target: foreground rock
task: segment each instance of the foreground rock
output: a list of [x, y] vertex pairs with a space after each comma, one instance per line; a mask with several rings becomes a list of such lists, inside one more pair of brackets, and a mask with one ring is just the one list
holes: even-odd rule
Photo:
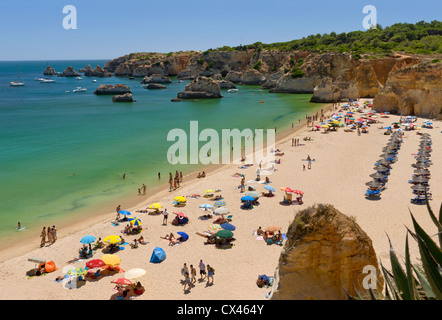
[[44, 70], [43, 74], [46, 75], [57, 75], [57, 74], [53, 68], [49, 66]]
[[75, 71], [72, 66], [67, 67], [65, 70], [64, 70], [62, 74], [58, 75], [60, 76], [63, 77], [77, 77], [81, 75]]
[[177, 95], [179, 99], [210, 99], [221, 98], [221, 91], [220, 86], [217, 81], [207, 77], [200, 76], [187, 85], [186, 84], [185, 90]]
[[397, 70], [391, 74], [381, 91], [374, 100], [373, 105], [373, 109], [380, 112], [385, 111], [403, 115], [413, 115], [431, 118], [442, 119], [442, 62], [427, 62]]
[[368, 292], [363, 286], [362, 282], [367, 273], [364, 274], [364, 266], [374, 266], [378, 277], [377, 288], [383, 289], [383, 281], [371, 240], [355, 221], [338, 211], [331, 205], [318, 204], [314, 207], [310, 207], [299, 212], [289, 227], [287, 234], [287, 240], [281, 254], [276, 272], [271, 299], [278, 300], [347, 300], [346, 290], [350, 295], [356, 296], [355, 287], [361, 295], [368, 297]]
[[236, 89], [236, 87], [232, 82], [225, 80], [216, 80], [218, 83], [221, 89]]
[[123, 95], [115, 95], [112, 99], [113, 102], [135, 102], [131, 93], [127, 93]]
[[94, 92], [94, 94], [101, 95], [123, 95], [127, 93], [132, 93], [130, 88], [127, 86], [122, 84], [118, 84], [116, 85], [100, 85]]
[[159, 84], [166, 83], [170, 83], [172, 82], [169, 77], [161, 75], [162, 74], [156, 74], [151, 76], [147, 76], [140, 82], [143, 84], [148, 84], [155, 83]]
[[149, 89], [167, 89], [167, 87], [163, 85], [156, 83], [151, 83], [149, 84], [144, 88]]

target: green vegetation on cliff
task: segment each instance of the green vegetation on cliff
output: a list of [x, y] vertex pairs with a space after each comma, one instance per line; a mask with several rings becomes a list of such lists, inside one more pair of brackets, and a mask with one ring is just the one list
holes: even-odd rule
[[442, 53], [442, 22], [436, 20], [429, 23], [424, 21], [417, 22], [416, 24], [404, 23], [399, 23], [384, 28], [379, 25], [375, 28], [364, 31], [355, 31], [337, 34], [334, 31], [329, 34], [322, 34], [310, 35], [301, 39], [284, 42], [265, 44], [258, 42], [248, 45], [242, 45], [235, 47], [224, 46], [216, 49], [210, 49], [205, 52], [214, 51], [226, 51], [255, 49], [259, 51], [262, 49], [272, 49], [284, 51], [299, 50], [303, 50], [319, 52], [351, 52], [356, 55], [365, 54], [389, 54], [395, 51], [399, 51], [407, 53], [422, 54]]

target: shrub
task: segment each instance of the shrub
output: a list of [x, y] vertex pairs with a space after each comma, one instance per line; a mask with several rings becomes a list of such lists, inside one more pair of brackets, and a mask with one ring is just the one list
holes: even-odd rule
[[304, 74], [301, 70], [296, 67], [294, 67], [292, 71], [292, 78], [300, 78], [304, 76]]
[[261, 60], [258, 60], [253, 67], [253, 69], [258, 70], [258, 72], [260, 68], [262, 63]]

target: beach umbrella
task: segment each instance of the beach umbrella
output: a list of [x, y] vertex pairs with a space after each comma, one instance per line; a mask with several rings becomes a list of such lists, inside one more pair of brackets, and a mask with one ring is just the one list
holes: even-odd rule
[[275, 192], [275, 191], [274, 187], [268, 185], [264, 187], [265, 189], [271, 192]]
[[101, 259], [106, 265], [115, 266], [120, 264], [121, 260], [121, 258], [116, 255], [112, 254], [106, 254], [102, 256]]
[[188, 240], [189, 238], [188, 234], [187, 234], [184, 232], [177, 232], [178, 236], [179, 234], [183, 240]]
[[123, 278], [117, 278], [119, 279], [115, 279], [111, 281], [111, 283], [123, 285], [132, 285], [132, 282], [130, 280]]
[[139, 268], [135, 268], [130, 270], [124, 273], [124, 277], [126, 280], [129, 279], [133, 280], [134, 279], [139, 278], [145, 275], [146, 274], [146, 270]]
[[66, 274], [73, 276], [83, 276], [87, 274], [88, 272], [89, 271], [84, 268], [80, 268], [82, 267], [78, 268], [69, 269]]
[[421, 169], [417, 169], [413, 171], [416, 173], [414, 174], [424, 174], [424, 175], [426, 174], [430, 174], [430, 171], [429, 170]]
[[203, 204], [198, 207], [200, 208], [207, 209], [211, 209], [214, 207], [210, 204]]
[[391, 164], [393, 161], [386, 159], [381, 159], [379, 160], [375, 163], [384, 164]]
[[165, 260], [166, 259], [166, 255], [163, 249], [158, 247], [157, 247], [153, 250], [152, 255], [150, 261], [152, 263], [159, 263]]
[[370, 175], [370, 177], [377, 179], [382, 179], [387, 177], [387, 175], [379, 173], [380, 172], [376, 172], [376, 173]]
[[373, 168], [373, 169], [379, 172], [384, 172], [389, 170], [390, 169], [382, 165], [378, 165]]
[[222, 228], [219, 224], [213, 224], [209, 226], [208, 229], [209, 231], [213, 231], [215, 232], [223, 229]]
[[206, 190], [204, 193], [209, 194], [213, 194], [215, 191], [211, 189]]
[[119, 236], [115, 235], [111, 235], [103, 239], [104, 242], [111, 244], [115, 244], [121, 242], [121, 238]]
[[421, 162], [417, 162], [419, 163], [414, 164], [414, 167], [421, 168], [426, 168], [430, 167], [430, 164]]
[[253, 191], [249, 192], [248, 192], [244, 195], [249, 196], [255, 198], [259, 198], [260, 196], [261, 195], [257, 192]]
[[241, 201], [254, 201], [255, 199], [253, 197], [247, 196], [245, 196], [241, 198]]
[[130, 215], [132, 214], [128, 211], [124, 210], [121, 210], [117, 212], [120, 214], [126, 216]]
[[419, 185], [414, 185], [411, 187], [413, 190], [420, 191], [428, 191], [429, 189], [429, 187], [427, 186], [423, 186], [425, 185], [417, 184]]
[[184, 218], [188, 218], [189, 217], [185, 214], [181, 212], [175, 213], [174, 211], [174, 215], [175, 214], [178, 216], [180, 216]]
[[182, 196], [178, 196], [174, 198], [175, 201], [180, 202], [185, 202], [188, 200], [184, 197]]
[[136, 218], [132, 219], [131, 218], [130, 223], [133, 224], [135, 226], [141, 226], [142, 224], [141, 220]]
[[156, 203], [152, 204], [147, 208], [152, 209], [158, 209], [163, 207], [164, 206], [160, 203]]
[[281, 227], [277, 225], [272, 225], [274, 226], [267, 227], [265, 231], [268, 232], [276, 232], [281, 230]]
[[233, 237], [234, 233], [228, 230], [221, 230], [219, 231], [214, 235], [220, 238], [228, 239]]
[[105, 265], [106, 265], [104, 261], [100, 259], [93, 259], [95, 260], [91, 260], [86, 263], [86, 267], [90, 269], [97, 268], [99, 268]]
[[293, 190], [293, 193], [300, 195], [303, 195], [305, 193], [303, 191], [297, 190]]
[[79, 241], [84, 244], [89, 244], [93, 243], [96, 239], [96, 238], [90, 235], [88, 235], [84, 237]]
[[419, 177], [416, 177], [412, 180], [415, 182], [419, 183], [428, 182], [429, 180], [429, 179], [422, 176], [417, 176]]
[[375, 188], [380, 186], [383, 184], [376, 181], [369, 181], [371, 182], [367, 182], [366, 185], [370, 187], [375, 187]]
[[232, 231], [233, 231], [237, 228], [235, 226], [229, 223], [224, 223], [220, 225], [222, 229]]
[[28, 261], [38, 264], [42, 264], [46, 263], [46, 260], [41, 258], [35, 257], [30, 257], [32, 258], [28, 258]]
[[218, 201], [213, 204], [217, 207], [225, 206], [226, 204], [226, 202], [224, 201]]
[[223, 214], [227, 214], [231, 212], [226, 208], [225, 207], [221, 207], [214, 210], [215, 215], [216, 214], [219, 215]]

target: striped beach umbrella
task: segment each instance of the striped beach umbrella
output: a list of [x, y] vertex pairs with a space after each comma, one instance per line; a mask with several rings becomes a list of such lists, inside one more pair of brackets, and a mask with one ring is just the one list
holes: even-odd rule
[[88, 272], [89, 271], [84, 268], [80, 268], [82, 267], [78, 268], [69, 269], [66, 274], [73, 276], [83, 276], [87, 274]]
[[216, 232], [220, 230], [224, 230], [223, 229], [219, 224], [213, 224], [211, 225], [210, 225], [208, 229], [210, 230], [208, 231], [212, 231]]
[[217, 207], [221, 207], [226, 205], [226, 202], [224, 201], [217, 201], [219, 202], [215, 202], [214, 205]]
[[141, 220], [136, 218], [132, 218], [131, 220], [130, 218], [130, 223], [134, 225], [135, 226], [141, 226], [142, 224]]

